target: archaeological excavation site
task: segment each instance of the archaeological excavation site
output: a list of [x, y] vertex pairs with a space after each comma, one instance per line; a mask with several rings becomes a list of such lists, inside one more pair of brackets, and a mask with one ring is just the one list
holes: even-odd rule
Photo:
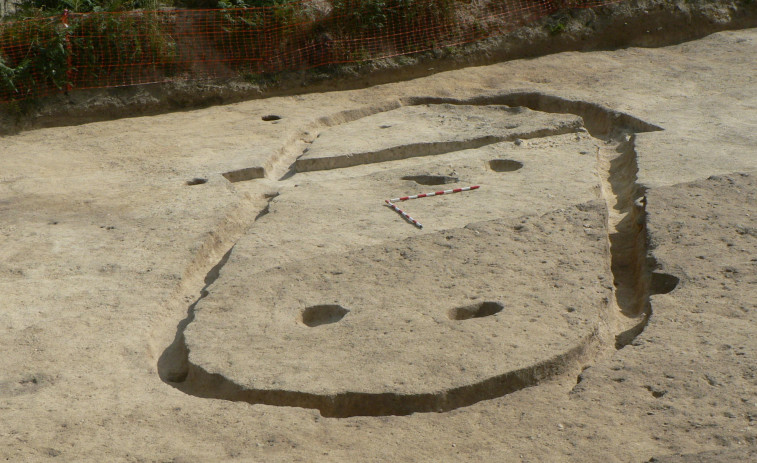
[[633, 462], [685, 463], [757, 461], [757, 3], [750, 0], [482, 0], [329, 0], [89, 4], [10, 0], [0, 8], [0, 458], [12, 462]]

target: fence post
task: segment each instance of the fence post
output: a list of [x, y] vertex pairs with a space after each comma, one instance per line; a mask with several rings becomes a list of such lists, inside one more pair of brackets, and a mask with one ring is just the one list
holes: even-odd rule
[[70, 92], [73, 88], [72, 77], [73, 77], [72, 60], [72, 51], [70, 39], [69, 34], [67, 30], [69, 27], [68, 21], [69, 19], [69, 10], [65, 9], [62, 16], [62, 23], [64, 27], [64, 38], [65, 44], [67, 65], [66, 70], [66, 92]]

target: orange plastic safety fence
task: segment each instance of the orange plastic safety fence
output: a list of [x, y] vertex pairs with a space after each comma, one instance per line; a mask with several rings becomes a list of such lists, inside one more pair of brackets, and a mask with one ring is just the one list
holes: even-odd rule
[[184, 80], [193, 80], [306, 69], [329, 64], [349, 63], [420, 52], [467, 43], [502, 34], [566, 8], [588, 8], [614, 3], [620, 0], [302, 0], [273, 6], [211, 10], [175, 10], [74, 14], [12, 22], [0, 23], [0, 102], [43, 96], [72, 89], [101, 88]]

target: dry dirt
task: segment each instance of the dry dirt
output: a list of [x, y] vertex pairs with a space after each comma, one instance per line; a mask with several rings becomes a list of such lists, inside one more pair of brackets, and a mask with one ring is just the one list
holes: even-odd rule
[[[466, 69], [359, 90], [274, 98], [177, 113], [30, 131], [0, 139], [0, 455], [8, 461], [578, 461], [665, 462], [748, 461], [757, 458], [757, 139], [757, 29], [721, 33], [673, 47], [562, 54]], [[388, 198], [474, 185], [477, 190], [396, 203], [424, 225], [416, 228], [383, 203]]]

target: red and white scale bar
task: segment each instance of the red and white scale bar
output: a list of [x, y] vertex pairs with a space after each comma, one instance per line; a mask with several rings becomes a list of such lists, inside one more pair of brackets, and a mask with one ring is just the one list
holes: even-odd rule
[[401, 209], [388, 200], [385, 200], [385, 201], [389, 207], [390, 207], [398, 213], [409, 222], [421, 229], [423, 228], [423, 225], [419, 222], [413, 218]]
[[475, 190], [481, 187], [477, 185], [468, 187], [452, 189], [416, 195], [397, 198], [390, 199], [389, 202], [396, 202], [422, 198], [462, 192]]
[[446, 190], [428, 193], [385, 200], [386, 204], [398, 213], [409, 222], [421, 229], [423, 228], [423, 225], [404, 211], [392, 203], [396, 202], [422, 198], [469, 191], [477, 189], [481, 187], [477, 185], [468, 187]]

